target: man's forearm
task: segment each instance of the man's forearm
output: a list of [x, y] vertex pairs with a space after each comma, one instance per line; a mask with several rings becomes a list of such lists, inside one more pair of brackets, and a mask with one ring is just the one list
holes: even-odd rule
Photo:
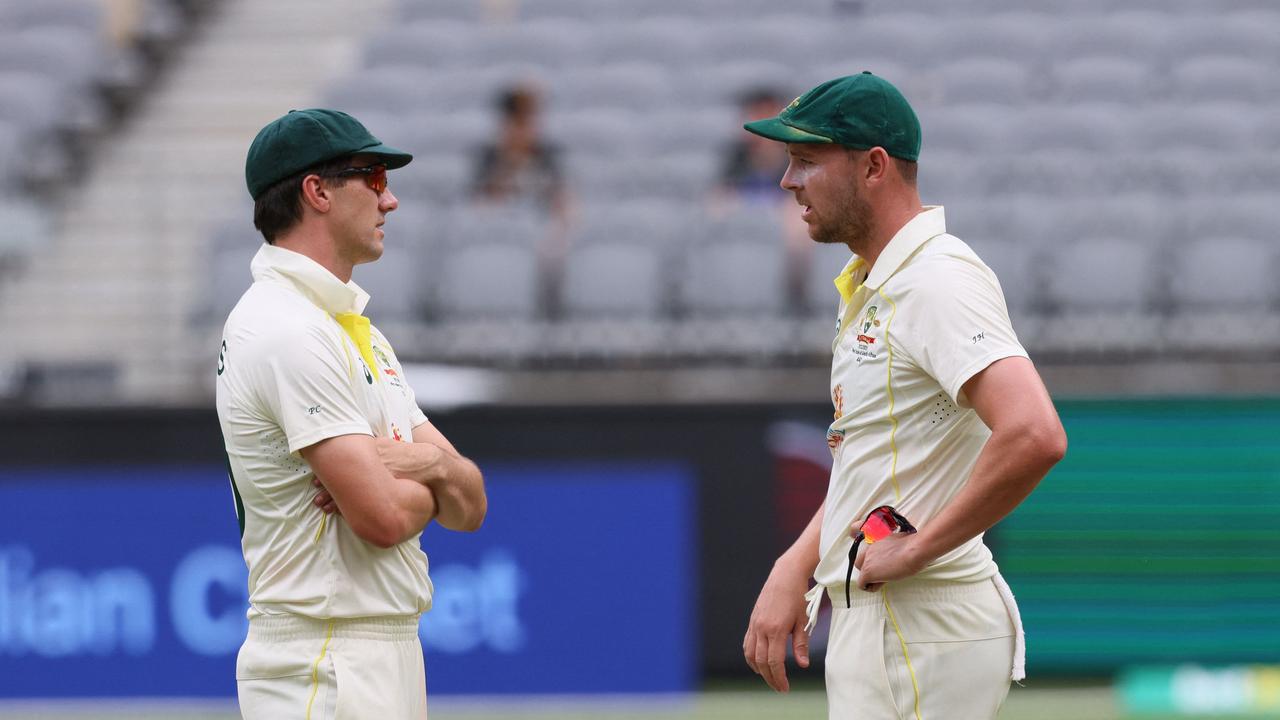
[[389, 444], [384, 460], [395, 475], [413, 480], [432, 490], [438, 510], [437, 521], [446, 528], [458, 530], [473, 530], [479, 527], [487, 507], [481, 471], [473, 462], [431, 442], [414, 442]]
[[430, 521], [439, 514], [439, 506], [433, 490], [429, 486], [404, 478], [394, 478], [394, 482], [390, 489], [392, 500], [401, 513], [401, 526], [398, 533], [400, 542], [408, 540], [420, 533]]
[[965, 486], [933, 520], [920, 528], [916, 546], [925, 565], [947, 553], [988, 529], [1013, 511], [1033, 490], [1062, 456], [1054, 444], [1036, 434], [1013, 428], [1006, 431], [995, 431], [984, 446]]
[[819, 561], [819, 550], [821, 529], [825, 508], [825, 500], [798, 538], [786, 552], [775, 561], [775, 566], [782, 566], [791, 571], [809, 577], [814, 573]]

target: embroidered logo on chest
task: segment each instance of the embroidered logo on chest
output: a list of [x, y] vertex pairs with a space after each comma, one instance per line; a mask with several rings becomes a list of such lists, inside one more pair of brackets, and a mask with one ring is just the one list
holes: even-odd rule
[[372, 349], [375, 356], [380, 366], [381, 371], [386, 377], [390, 384], [403, 392], [404, 387], [398, 373], [394, 368], [392, 363], [386, 354], [376, 344]]
[[856, 339], [859, 343], [867, 345], [873, 345], [877, 342], [877, 338], [872, 335], [873, 330], [880, 327], [881, 323], [877, 316], [878, 306], [872, 305], [866, 309], [858, 320], [855, 326], [857, 333]]

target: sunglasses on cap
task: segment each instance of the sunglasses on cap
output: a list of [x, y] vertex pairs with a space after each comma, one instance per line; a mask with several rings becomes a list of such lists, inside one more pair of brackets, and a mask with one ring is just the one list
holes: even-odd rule
[[894, 533], [912, 534], [917, 532], [915, 527], [892, 507], [886, 505], [875, 508], [866, 518], [853, 536], [853, 543], [849, 552], [846, 580], [846, 605], [851, 608], [851, 583], [855, 560], [859, 547], [865, 541], [868, 545], [884, 539]]
[[366, 185], [376, 193], [380, 195], [385, 191], [388, 185], [387, 169], [386, 165], [377, 164], [361, 167], [350, 167], [339, 171], [335, 174], [340, 177], [355, 175], [362, 175]]

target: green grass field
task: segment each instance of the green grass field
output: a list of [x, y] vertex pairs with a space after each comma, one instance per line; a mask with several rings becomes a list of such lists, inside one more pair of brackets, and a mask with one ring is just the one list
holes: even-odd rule
[[[710, 690], [690, 697], [647, 700], [572, 698], [438, 698], [431, 700], [431, 720], [747, 720], [825, 719], [826, 713], [825, 699], [819, 686], [805, 686], [785, 696], [735, 683], [732, 687]], [[104, 708], [88, 702], [60, 703], [0, 703], [0, 720], [239, 720], [234, 703], [188, 703], [157, 700], [126, 704], [114, 702]], [[1013, 688], [999, 720], [1131, 720], [1119, 712], [1109, 685]], [[1171, 716], [1133, 715], [1132, 720], [1226, 720], [1225, 716]]]

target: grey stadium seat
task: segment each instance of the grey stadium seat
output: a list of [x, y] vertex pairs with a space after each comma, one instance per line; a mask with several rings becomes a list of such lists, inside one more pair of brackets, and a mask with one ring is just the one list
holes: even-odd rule
[[439, 280], [434, 296], [434, 311], [442, 317], [452, 319], [481, 319], [526, 320], [533, 317], [537, 309], [537, 266], [533, 247], [508, 243], [478, 242], [453, 248], [441, 259]]
[[[820, 48], [809, 42], [797, 43], [792, 27], [804, 32], [813, 27], [813, 18], [791, 15], [764, 15], [735, 12], [729, 17], [708, 24], [708, 31], [704, 41], [707, 58], [717, 65], [755, 61], [766, 58], [780, 64], [788, 70], [810, 66], [817, 59]], [[774, 80], [789, 81], [793, 76], [776, 78], [760, 77], [759, 82], [770, 82]]]
[[[685, 104], [733, 104], [743, 89], [761, 86], [776, 88], [786, 94], [796, 81], [796, 73], [785, 64], [774, 60], [764, 59], [740, 60], [730, 62], [718, 62], [696, 73], [677, 73], [671, 78], [675, 85], [679, 103], [669, 102], [666, 107], [671, 110]], [[784, 97], [784, 101], [789, 101], [790, 97]]]
[[708, 243], [725, 242], [772, 245], [782, 246], [783, 231], [779, 209], [771, 206], [752, 206], [737, 208], [725, 216], [717, 218], [709, 218], [703, 225], [699, 234], [703, 241]]
[[417, 88], [432, 75], [432, 71], [426, 67], [411, 65], [380, 66], [377, 70], [348, 77], [330, 86], [326, 94], [325, 101], [327, 105], [359, 117], [370, 111], [402, 115], [412, 114], [420, 109], [431, 109], [424, 94], [416, 92], [407, 92], [405, 88]]
[[485, 13], [491, 4], [479, 2], [456, 2], [452, 0], [403, 0], [399, 4], [402, 19], [409, 22], [422, 21], [440, 21], [444, 20], [472, 24], [478, 24], [486, 19]]
[[1155, 261], [1158, 252], [1140, 243], [1134, 243], [1123, 237], [1095, 238], [1052, 245], [1045, 249], [1047, 256], [1046, 291], [1048, 299], [1061, 308], [1064, 313], [1080, 310], [1128, 312], [1145, 310], [1153, 303], [1159, 284], [1159, 269]]
[[689, 229], [689, 216], [686, 205], [676, 204], [653, 198], [633, 199], [608, 203], [593, 203], [585, 207], [575, 235], [575, 245], [586, 246], [596, 244], [620, 243], [658, 247], [666, 247], [690, 240], [692, 234]]
[[0, 71], [0, 121], [7, 121], [24, 133], [50, 129], [62, 126], [64, 103], [60, 87], [52, 85], [43, 77], [34, 73], [18, 71]]
[[73, 27], [86, 32], [99, 33], [103, 32], [105, 21], [104, 3], [94, 0], [40, 0], [36, 2], [10, 2], [0, 3], [0, 27], [17, 29], [40, 26], [56, 26]]
[[512, 25], [499, 25], [483, 27], [471, 34], [468, 51], [486, 65], [511, 64], [526, 64], [539, 67], [550, 72], [573, 67], [583, 59], [593, 30], [584, 23], [566, 20], [541, 20]]
[[1185, 308], [1237, 309], [1264, 311], [1273, 306], [1277, 299], [1277, 254], [1274, 244], [1258, 239], [1218, 236], [1195, 240], [1174, 255], [1174, 276], [1176, 280], [1173, 299]]
[[1067, 59], [1052, 65], [1050, 73], [1050, 92], [1053, 100], [1062, 104], [1098, 103], [1132, 104], [1155, 94], [1154, 76], [1146, 62], [1127, 56], [1086, 56]]
[[943, 106], [989, 103], [993, 104], [1014, 105], [1025, 104], [1028, 100], [1031, 89], [1031, 71], [1026, 67], [1015, 62], [986, 57], [973, 57], [943, 64], [931, 73], [936, 78], [941, 91]]
[[[1171, 97], [1175, 100], [1199, 103], [1217, 101], [1275, 104], [1280, 97], [1277, 93], [1280, 87], [1275, 78], [1274, 66], [1255, 59], [1229, 56], [1198, 56], [1188, 58], [1176, 64], [1171, 71]], [[1280, 35], [1280, 26], [1275, 31]]]
[[548, 229], [546, 217], [541, 213], [526, 207], [506, 205], [482, 205], [468, 204], [455, 207], [440, 222], [441, 243], [450, 246], [481, 246], [499, 243], [534, 249], [542, 242]]
[[477, 110], [451, 112], [442, 107], [437, 111], [427, 111], [410, 116], [396, 126], [396, 135], [403, 138], [403, 149], [413, 153], [417, 156], [470, 154], [483, 144], [490, 141], [496, 135], [496, 119], [492, 112]]
[[658, 248], [636, 243], [603, 243], [574, 249], [567, 259], [563, 288], [565, 309], [570, 318], [589, 318], [605, 316], [654, 318], [658, 316], [665, 301], [666, 278]]
[[636, 128], [636, 114], [617, 108], [576, 108], [562, 107], [549, 112], [542, 124], [546, 135], [569, 153], [567, 160], [572, 163], [582, 158], [593, 158], [625, 154], [628, 149], [637, 147], [643, 138], [643, 130]]
[[80, 92], [93, 80], [104, 76], [106, 49], [97, 41], [98, 35], [69, 26], [33, 27], [16, 33], [8, 33], [0, 47], [0, 69], [29, 72], [44, 76], [49, 82]]
[[588, 44], [584, 51], [589, 62], [614, 63], [646, 62], [683, 70], [706, 55], [704, 29], [683, 18], [668, 16], [642, 18], [630, 23], [601, 23], [586, 33]]
[[687, 150], [694, 151], [718, 150], [726, 144], [746, 134], [737, 113], [726, 104], [701, 108], [670, 108], [651, 113], [645, 122], [633, 125], [633, 132], [637, 134], [637, 144], [648, 151], [665, 154]]
[[461, 22], [402, 22], [383, 31], [366, 44], [364, 54], [364, 66], [370, 70], [386, 66], [420, 66], [426, 71], [438, 71], [455, 65], [466, 55], [470, 26]]
[[35, 203], [6, 201], [0, 202], [0, 271], [11, 265], [21, 265], [29, 256], [48, 243], [50, 230], [47, 211]]
[[829, 315], [833, 318], [838, 306], [840, 296], [833, 281], [851, 258], [852, 254], [848, 247], [842, 244], [812, 243], [809, 250], [808, 266], [805, 287], [805, 299], [809, 313], [825, 317]]
[[538, 0], [534, 2], [526, 2], [518, 3], [518, 12], [522, 20], [563, 19], [569, 18], [586, 20], [595, 23], [615, 20], [637, 4], [626, 0], [592, 0], [588, 2], [581, 0]]
[[1127, 107], [1119, 105], [1088, 105], [1072, 103], [1060, 104], [1036, 104], [1012, 115], [1004, 147], [1019, 152], [1037, 152], [1051, 150], [1065, 150], [1083, 154], [1104, 154], [1125, 149], [1128, 139], [1124, 132], [1124, 118], [1131, 114]]
[[1277, 26], [1275, 13], [1266, 13], [1259, 16], [1249, 13], [1233, 14], [1212, 14], [1188, 13], [1177, 16], [1169, 39], [1170, 61], [1185, 57], [1221, 55], [1248, 58], [1265, 65], [1272, 66], [1279, 60], [1276, 39]]
[[27, 151], [22, 140], [22, 132], [18, 127], [6, 121], [0, 120], [0, 189], [16, 190], [20, 184], [21, 176], [25, 168], [25, 161]]
[[622, 197], [655, 197], [687, 202], [702, 198], [714, 184], [720, 158], [712, 148], [695, 151], [638, 156], [630, 163], [618, 169], [612, 185], [622, 192]]
[[1134, 10], [1121, 7], [1104, 13], [1065, 13], [1055, 18], [1053, 26], [1054, 34], [1049, 47], [1051, 57], [1062, 58], [1113, 57], [1154, 58], [1167, 47], [1173, 24], [1173, 14], [1169, 12]]
[[412, 246], [387, 243], [382, 257], [375, 262], [358, 265], [353, 272], [353, 280], [370, 293], [371, 299], [366, 314], [377, 323], [412, 319], [420, 310], [430, 279], [430, 269]]
[[943, 57], [958, 60], [969, 57], [991, 57], [1026, 65], [1032, 65], [1047, 57], [1056, 18], [1044, 12], [1018, 12], [975, 13], [954, 18], [946, 23], [946, 30], [938, 39], [938, 49]]
[[1273, 239], [1275, 232], [1273, 218], [1275, 199], [1274, 190], [1268, 192], [1255, 189], [1252, 194], [1239, 194], [1229, 198], [1210, 197], [1200, 198], [1198, 202], [1188, 202], [1185, 209], [1188, 240], [1210, 237], [1233, 237], [1260, 242]]
[[[934, 16], [923, 13], [899, 13], [895, 12], [871, 16], [855, 25], [847, 26], [843, 23], [835, 23], [814, 32], [832, 34], [843, 39], [842, 47], [859, 58], [875, 59], [879, 62], [898, 65], [907, 69], [919, 69], [933, 66], [941, 56], [937, 45], [945, 30]], [[874, 66], [855, 70], [867, 69], [880, 73]]]
[[[442, 154], [438, 152], [424, 153], [419, 152], [409, 165], [392, 171], [389, 175], [389, 188], [405, 204], [418, 204], [446, 203], [461, 200], [468, 196], [474, 171], [472, 157], [459, 153]], [[407, 150], [412, 146], [399, 146]]]
[[667, 96], [668, 77], [664, 67], [650, 63], [628, 63], [598, 67], [574, 67], [553, 77], [552, 96], [556, 102], [575, 108], [602, 107], [644, 112], [651, 111], [660, 106]]
[[1183, 103], [1149, 106], [1140, 110], [1131, 120], [1128, 127], [1130, 144], [1136, 151], [1167, 152], [1179, 150], [1211, 150], [1237, 152], [1246, 147], [1255, 134], [1256, 120], [1250, 106], [1237, 104], [1200, 104], [1188, 106]]
[[221, 326], [236, 303], [253, 282], [250, 270], [250, 263], [258, 249], [258, 245], [225, 244], [211, 248], [211, 265], [208, 276], [211, 286], [209, 296], [209, 310], [208, 321], [215, 326]]
[[785, 270], [784, 248], [781, 242], [765, 243], [721, 241], [700, 244], [687, 252], [682, 276], [681, 298], [684, 308], [693, 316], [718, 316], [739, 315], [768, 317], [781, 314], [785, 304], [784, 280]]
[[919, 112], [922, 131], [921, 162], [927, 163], [934, 152], [968, 154], [972, 158], [977, 154], [1006, 147], [1014, 117], [1006, 107], [992, 105], [968, 105], [953, 109], [924, 110]]

